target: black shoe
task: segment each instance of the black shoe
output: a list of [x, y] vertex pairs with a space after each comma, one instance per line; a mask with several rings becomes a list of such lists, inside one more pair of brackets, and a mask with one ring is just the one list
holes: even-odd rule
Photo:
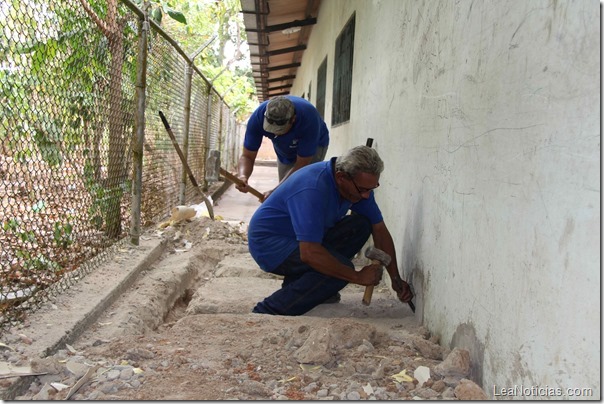
[[339, 292], [336, 293], [336, 294], [332, 296], [325, 300], [322, 304], [329, 304], [336, 303], [340, 302], [341, 298], [341, 296]]

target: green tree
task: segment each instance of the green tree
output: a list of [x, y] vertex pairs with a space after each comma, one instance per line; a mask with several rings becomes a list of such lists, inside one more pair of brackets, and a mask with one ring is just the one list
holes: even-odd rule
[[212, 83], [220, 94], [225, 96], [225, 100], [231, 107], [240, 121], [246, 119], [256, 106], [257, 101], [251, 67], [245, 56], [244, 47], [246, 43], [246, 38], [239, 0], [172, 0], [171, 5], [187, 16], [187, 26], [182, 25], [169, 21], [165, 21], [164, 28], [179, 44], [188, 55], [192, 55], [201, 47], [206, 44], [216, 35], [216, 39], [193, 61]]

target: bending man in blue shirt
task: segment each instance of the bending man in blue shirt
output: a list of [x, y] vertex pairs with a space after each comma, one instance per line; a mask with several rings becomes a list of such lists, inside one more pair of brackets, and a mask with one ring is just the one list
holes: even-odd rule
[[[379, 177], [384, 168], [383, 163], [376, 151], [368, 146], [357, 146], [343, 156], [304, 167], [293, 174], [274, 191], [271, 196], [256, 210], [249, 224], [248, 237], [249, 251], [261, 269], [284, 277], [282, 287], [254, 307], [253, 312], [280, 315], [301, 315], [334, 296], [350, 282], [360, 285], [377, 285], [381, 279], [380, 265], [368, 265], [356, 272], [351, 260], [360, 250], [372, 234], [374, 246], [390, 255], [391, 261], [387, 268], [393, 287], [401, 301], [408, 302], [413, 296], [408, 284], [402, 280], [399, 274], [393, 241], [374, 198], [373, 190], [379, 186]], [[346, 215], [349, 209], [356, 214]]]
[[[289, 96], [279, 96], [264, 102], [257, 108], [249, 118], [244, 140], [243, 151], [238, 163], [238, 176], [243, 182], [245, 186], [235, 186], [240, 192], [248, 192], [248, 180], [252, 173], [257, 154], [262, 142], [263, 137], [269, 138], [272, 142], [277, 157], [279, 182], [283, 182], [292, 173], [309, 164], [324, 160], [329, 142], [329, 133], [326, 125], [316, 108], [308, 101], [302, 97]], [[273, 191], [269, 191], [265, 193], [266, 197]]]

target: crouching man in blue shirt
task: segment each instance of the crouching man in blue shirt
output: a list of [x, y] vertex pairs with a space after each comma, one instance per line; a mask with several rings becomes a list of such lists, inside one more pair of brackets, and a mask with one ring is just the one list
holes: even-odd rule
[[[379, 186], [379, 177], [385, 165], [374, 148], [359, 146], [348, 151], [345, 155], [323, 162], [314, 163], [298, 170], [279, 186], [254, 214], [249, 224], [248, 239], [250, 253], [263, 271], [284, 276], [282, 287], [254, 307], [253, 312], [277, 315], [301, 315], [332, 298], [350, 282], [359, 285], [377, 285], [381, 279], [380, 265], [367, 265], [357, 272], [351, 260], [361, 249], [371, 234], [375, 247], [390, 255], [391, 261], [387, 268], [392, 282], [392, 287], [402, 301], [409, 302], [413, 296], [408, 284], [402, 280], [399, 274], [393, 241], [374, 198], [373, 190]], [[349, 210], [356, 214], [346, 215]]]

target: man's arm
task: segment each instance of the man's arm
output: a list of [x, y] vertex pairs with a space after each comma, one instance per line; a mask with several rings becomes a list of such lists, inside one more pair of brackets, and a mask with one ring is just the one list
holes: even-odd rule
[[385, 223], [383, 221], [373, 225], [372, 230], [372, 235], [375, 247], [387, 253], [391, 258], [391, 262], [386, 268], [390, 276], [392, 283], [392, 288], [396, 291], [398, 296], [402, 301], [407, 302], [413, 298], [413, 295], [408, 284], [401, 277], [399, 273], [393, 239]]
[[317, 271], [326, 275], [347, 281], [355, 284], [367, 286], [368, 285], [377, 285], [381, 279], [381, 265], [370, 265], [366, 266], [359, 271], [356, 271], [338, 261], [332, 254], [319, 243], [313, 242], [300, 242], [300, 256], [302, 261], [309, 265]]
[[240, 191], [245, 193], [249, 192], [248, 185], [248, 180], [251, 175], [253, 171], [254, 164], [258, 153], [257, 151], [252, 151], [244, 147], [242, 154], [239, 159], [238, 164], [238, 178], [244, 182], [245, 186], [236, 185], [236, 188]]

